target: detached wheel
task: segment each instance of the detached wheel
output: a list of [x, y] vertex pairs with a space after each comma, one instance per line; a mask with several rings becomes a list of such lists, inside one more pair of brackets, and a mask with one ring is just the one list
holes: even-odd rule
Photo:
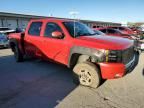
[[97, 88], [99, 86], [101, 79], [100, 72], [99, 74], [99, 69], [93, 64], [89, 62], [82, 62], [84, 63], [80, 63], [76, 64], [76, 65], [73, 70], [74, 72], [74, 82], [78, 84], [78, 83], [82, 85], [87, 86], [94, 88]]
[[14, 55], [17, 63], [18, 62], [22, 62], [23, 60], [23, 56], [18, 47], [19, 46], [14, 46]]

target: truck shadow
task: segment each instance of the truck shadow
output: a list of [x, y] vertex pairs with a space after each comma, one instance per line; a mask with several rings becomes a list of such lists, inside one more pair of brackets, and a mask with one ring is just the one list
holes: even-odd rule
[[14, 60], [13, 56], [2, 56], [4, 57], [0, 57], [0, 106], [1, 108], [5, 107], [5, 108], [9, 107], [18, 108], [25, 108], [29, 106], [31, 108], [39, 108], [37, 107], [46, 108], [52, 108], [56, 106], [58, 104], [70, 93], [77, 87], [74, 83], [73, 85], [72, 76], [72, 71], [69, 69], [61, 65], [49, 62], [38, 60], [32, 60], [28, 61], [28, 60], [22, 63], [16, 63]]

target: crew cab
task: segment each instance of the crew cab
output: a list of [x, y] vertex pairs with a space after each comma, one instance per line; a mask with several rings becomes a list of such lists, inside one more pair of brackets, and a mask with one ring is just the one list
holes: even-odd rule
[[68, 67], [73, 69], [74, 77], [74, 82], [78, 83], [82, 85], [91, 87], [95, 88], [99, 86], [101, 79], [111, 79], [123, 77], [126, 73], [133, 66], [135, 59], [133, 41], [127, 39], [107, 36], [107, 37], [96, 35], [94, 31], [84, 24], [80, 22], [70, 20], [49, 18], [50, 19], [43, 19], [31, 20], [28, 25], [24, 33], [14, 33], [9, 35], [11, 48], [14, 53], [16, 61], [19, 62], [23, 61], [25, 55], [26, 55], [47, 60], [52, 60], [56, 62], [67, 66]]

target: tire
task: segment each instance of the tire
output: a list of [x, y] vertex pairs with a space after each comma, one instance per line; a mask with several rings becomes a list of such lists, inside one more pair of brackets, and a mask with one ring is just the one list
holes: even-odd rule
[[22, 62], [23, 60], [23, 56], [19, 49], [17, 45], [15, 45], [14, 48], [14, 54], [16, 62]]
[[100, 85], [101, 81], [101, 78], [99, 70], [96, 66], [96, 65], [93, 64], [89, 62], [82, 62], [84, 63], [80, 63], [76, 64], [76, 65], [73, 70], [74, 74], [73, 78], [74, 77], [73, 81], [74, 79], [74, 83], [83, 85], [84, 86], [93, 87], [91, 88], [96, 88]]

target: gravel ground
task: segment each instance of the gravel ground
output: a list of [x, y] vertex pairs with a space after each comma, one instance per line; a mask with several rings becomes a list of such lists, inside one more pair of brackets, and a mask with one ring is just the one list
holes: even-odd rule
[[72, 72], [64, 66], [49, 62], [38, 60], [27, 60], [22, 63], [16, 63], [14, 59], [13, 54], [10, 49], [0, 49], [0, 108], [54, 108], [52, 107], [61, 108], [144, 108], [144, 79], [144, 53], [140, 54], [139, 59], [138, 65], [136, 67], [133, 71], [122, 78], [111, 80], [106, 81], [97, 89], [93, 89], [86, 87], [80, 86], [76, 86], [72, 81]]

